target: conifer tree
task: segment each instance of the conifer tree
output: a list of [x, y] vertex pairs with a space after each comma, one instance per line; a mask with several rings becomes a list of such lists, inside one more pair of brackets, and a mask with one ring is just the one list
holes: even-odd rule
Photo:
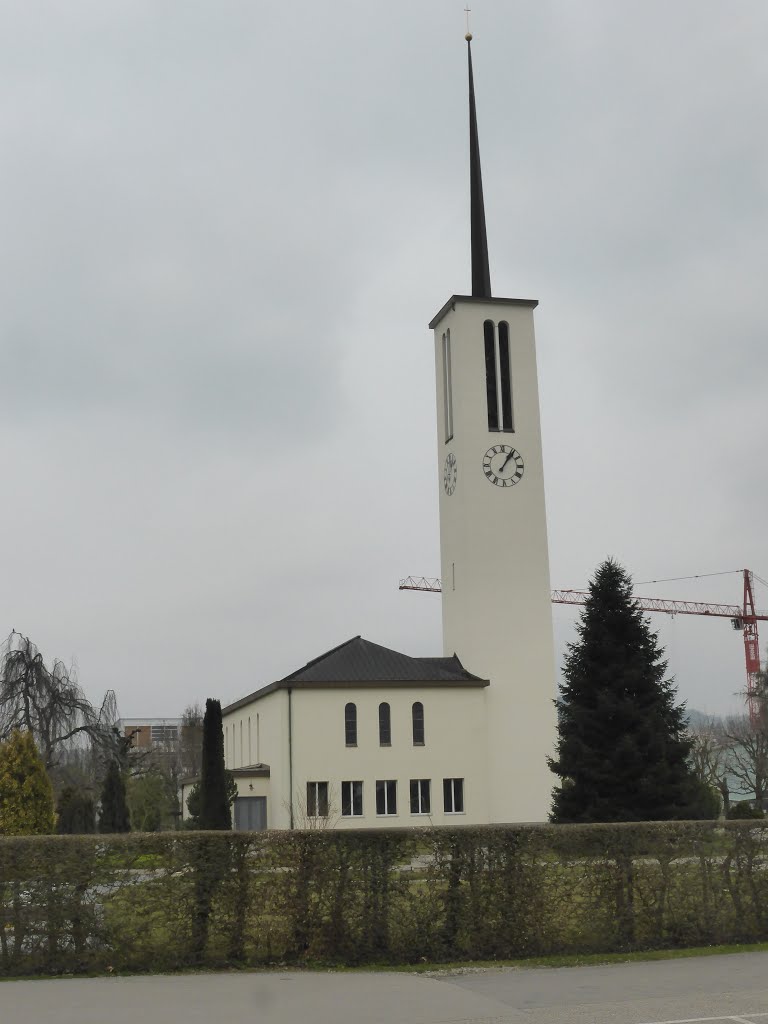
[[51, 783], [31, 734], [26, 731], [14, 730], [8, 740], [0, 745], [0, 834], [11, 835], [31, 835], [53, 833], [55, 821], [53, 793]]
[[57, 803], [57, 833], [62, 834], [86, 834], [95, 833], [96, 829], [95, 808], [93, 799], [86, 793], [72, 786], [67, 786], [62, 790]]
[[205, 830], [227, 830], [231, 828], [230, 798], [227, 785], [227, 774], [225, 768], [221, 706], [219, 700], [207, 699], [203, 724], [203, 739], [200, 792], [199, 828]]
[[682, 819], [702, 816], [701, 786], [686, 763], [692, 744], [685, 734], [684, 706], [675, 704], [674, 683], [664, 678], [667, 666], [656, 637], [633, 598], [631, 576], [610, 558], [597, 569], [577, 630], [579, 641], [569, 645], [564, 668], [565, 680], [557, 706], [559, 715], [557, 752], [549, 767], [562, 779], [561, 787], [554, 790], [551, 818], [554, 822], [602, 822]]
[[109, 763], [101, 794], [101, 806], [99, 816], [99, 833], [123, 833], [131, 831], [130, 818], [126, 795], [125, 780], [118, 761], [114, 759]]

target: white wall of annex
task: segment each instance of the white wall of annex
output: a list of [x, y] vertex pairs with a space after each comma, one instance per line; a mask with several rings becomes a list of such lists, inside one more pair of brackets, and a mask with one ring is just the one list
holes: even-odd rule
[[[383, 827], [487, 823], [489, 813], [486, 744], [486, 688], [422, 688], [398, 687], [295, 690], [293, 694], [294, 799], [296, 827], [302, 827], [302, 810], [306, 810], [306, 782], [328, 781], [331, 807], [330, 824], [338, 828]], [[364, 817], [341, 818], [341, 781], [363, 781]], [[398, 782], [398, 812], [396, 816], [376, 816], [375, 781], [394, 779]], [[431, 815], [425, 816], [410, 814], [409, 791], [410, 779], [431, 779]], [[443, 778], [464, 778], [465, 811], [462, 815], [443, 813]], [[411, 708], [415, 700], [424, 704], [425, 746], [413, 746]], [[345, 746], [345, 705], [352, 701], [357, 706], [358, 740], [356, 748]], [[378, 723], [379, 704], [384, 700], [390, 704], [392, 746], [380, 747]]]
[[[268, 795], [267, 813], [269, 828], [289, 828], [288, 745], [288, 693], [283, 690], [277, 690], [222, 717], [225, 745], [225, 764], [228, 769], [245, 767], [258, 763], [270, 765], [270, 777], [267, 792], [259, 791], [256, 795]], [[255, 791], [246, 793], [239, 784], [239, 796], [254, 795]]]

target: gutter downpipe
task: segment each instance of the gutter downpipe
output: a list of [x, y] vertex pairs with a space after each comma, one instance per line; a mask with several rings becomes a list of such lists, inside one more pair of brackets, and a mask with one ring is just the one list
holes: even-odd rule
[[289, 758], [289, 829], [294, 830], [294, 812], [293, 789], [293, 763], [292, 740], [292, 690], [289, 686], [288, 691], [288, 736]]

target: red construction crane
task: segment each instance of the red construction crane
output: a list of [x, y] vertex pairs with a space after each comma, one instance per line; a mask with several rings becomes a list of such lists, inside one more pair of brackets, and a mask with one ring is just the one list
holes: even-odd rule
[[[758, 698], [758, 684], [761, 667], [757, 621], [768, 621], [768, 613], [758, 613], [755, 606], [752, 571], [741, 570], [743, 577], [743, 605], [717, 604], [663, 599], [634, 595], [639, 607], [642, 611], [659, 612], [671, 615], [682, 614], [729, 618], [735, 630], [743, 631], [747, 681], [747, 701], [750, 718], [754, 724], [760, 717], [760, 702]], [[441, 592], [441, 582], [439, 578], [409, 577], [400, 581], [399, 589], [429, 592]], [[576, 590], [553, 590], [551, 596], [552, 603], [572, 605], [585, 605], [589, 592]]]

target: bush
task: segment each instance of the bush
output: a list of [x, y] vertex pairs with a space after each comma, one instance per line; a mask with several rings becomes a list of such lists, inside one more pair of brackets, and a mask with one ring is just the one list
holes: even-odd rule
[[509, 958], [768, 940], [768, 821], [552, 826], [510, 826], [445, 829], [234, 833], [221, 831], [79, 836], [0, 837], [0, 975], [106, 970], [171, 970], [187, 966], [262, 965], [280, 962], [357, 964]]
[[759, 807], [755, 806], [747, 800], [737, 802], [730, 807], [728, 814], [728, 818], [732, 820], [745, 820], [762, 819], [765, 817], [764, 813]]

